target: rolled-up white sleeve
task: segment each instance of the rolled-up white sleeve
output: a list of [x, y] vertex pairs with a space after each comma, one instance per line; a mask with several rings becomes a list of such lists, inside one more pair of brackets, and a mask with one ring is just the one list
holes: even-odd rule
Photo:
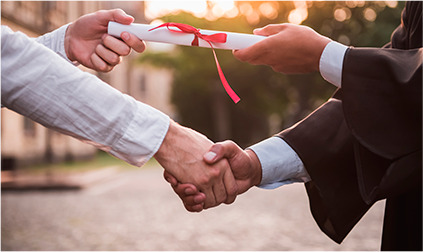
[[49, 49], [19, 32], [13, 32], [7, 27], [2, 26], [1, 37], [1, 99], [2, 105], [35, 121], [47, 127], [90, 143], [133, 165], [140, 166], [150, 159], [158, 150], [168, 130], [170, 120], [168, 116], [155, 109], [124, 94], [103, 82], [95, 76], [80, 70]]
[[266, 189], [273, 189], [288, 184], [296, 182], [306, 182], [310, 180], [310, 178], [301, 160], [293, 149], [280, 137], [271, 137], [248, 148], [253, 150], [257, 156], [261, 164], [262, 170], [262, 181], [258, 187]]
[[323, 78], [335, 86], [340, 88], [342, 83], [342, 76], [343, 62], [346, 50], [348, 49], [348, 47], [332, 40], [331, 42], [327, 44], [321, 56], [319, 63], [319, 70]]
[[66, 24], [55, 30], [49, 33], [47, 33], [39, 37], [35, 38], [35, 41], [42, 44], [48, 48], [55, 52], [63, 58], [70, 62], [74, 64], [78, 64], [76, 62], [72, 62], [68, 59], [64, 46], [64, 42], [67, 29], [70, 24]]

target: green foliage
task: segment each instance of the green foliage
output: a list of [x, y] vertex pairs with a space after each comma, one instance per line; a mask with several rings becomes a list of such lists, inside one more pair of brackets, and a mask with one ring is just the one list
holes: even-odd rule
[[[241, 102], [235, 105], [224, 91], [219, 78], [211, 49], [182, 46], [179, 46], [173, 53], [143, 53], [140, 58], [140, 62], [173, 69], [174, 75], [172, 102], [176, 105], [179, 114], [178, 119], [181, 124], [196, 129], [215, 141], [231, 139], [244, 147], [278, 132], [269, 132], [269, 126], [268, 119], [270, 115], [278, 115], [280, 119], [280, 129], [287, 127], [301, 119], [329, 98], [335, 89], [332, 85], [325, 83], [318, 73], [305, 75], [284, 75], [273, 72], [271, 68], [264, 66], [255, 66], [240, 62], [234, 58], [231, 51], [221, 50], [216, 51], [222, 69], [230, 85], [241, 98]], [[308, 18], [302, 23], [311, 27], [320, 33], [335, 40], [344, 40], [355, 46], [381, 46], [388, 42], [391, 33], [400, 22], [400, 15], [403, 3], [394, 9], [388, 8], [377, 2], [365, 2], [363, 6], [348, 8], [346, 2], [312, 2], [308, 9]], [[287, 22], [289, 12], [296, 7], [290, 2], [277, 2], [278, 16], [272, 20], [261, 17], [259, 23], [254, 26], [250, 25], [245, 17], [241, 16], [231, 19], [223, 18], [213, 21], [197, 18], [190, 14], [184, 13], [160, 18], [165, 22], [175, 22], [189, 24], [198, 28], [216, 30], [251, 33], [254, 28], [260, 27], [273, 23]], [[351, 17], [342, 22], [334, 20], [334, 11], [339, 8], [347, 8], [351, 11]], [[378, 14], [375, 22], [370, 22], [364, 18], [363, 13], [366, 8], [372, 8]], [[255, 9], [262, 2], [251, 2]]]

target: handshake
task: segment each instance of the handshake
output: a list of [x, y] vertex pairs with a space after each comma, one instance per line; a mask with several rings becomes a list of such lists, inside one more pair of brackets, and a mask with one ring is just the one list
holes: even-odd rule
[[230, 141], [214, 144], [203, 135], [191, 129], [182, 126], [171, 120], [168, 132], [161, 146], [155, 156], [156, 160], [165, 168], [164, 178], [171, 184], [175, 192], [182, 200], [186, 209], [192, 212], [199, 212], [205, 209], [219, 205], [222, 203], [230, 204], [234, 202], [237, 195], [245, 192], [253, 186], [260, 184], [262, 175], [261, 165], [257, 156], [252, 150], [243, 150], [237, 145]]

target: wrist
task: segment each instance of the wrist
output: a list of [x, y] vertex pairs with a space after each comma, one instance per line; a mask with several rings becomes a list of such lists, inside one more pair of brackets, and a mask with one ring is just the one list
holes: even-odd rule
[[258, 157], [255, 152], [250, 149], [247, 149], [246, 152], [250, 159], [251, 168], [252, 172], [251, 181], [251, 186], [256, 186], [260, 184], [262, 179], [262, 169], [260, 161]]
[[65, 51], [66, 55], [66, 56], [71, 62], [75, 61], [75, 58], [73, 54], [71, 49], [72, 45], [72, 32], [73, 24], [75, 23], [71, 23], [67, 28], [65, 33], [64, 46]]
[[319, 71], [320, 69], [320, 60], [323, 52], [326, 47], [332, 40], [324, 36], [320, 35], [320, 37], [316, 44], [317, 44], [317, 48], [316, 53], [317, 51], [316, 59], [317, 59], [314, 63], [314, 71]]
[[167, 132], [160, 147], [154, 156], [156, 159], [160, 159], [164, 158], [169, 151], [172, 147], [172, 142], [173, 142], [177, 141], [175, 139], [178, 131], [177, 128], [179, 126], [176, 122], [171, 119], [170, 120], [169, 127]]

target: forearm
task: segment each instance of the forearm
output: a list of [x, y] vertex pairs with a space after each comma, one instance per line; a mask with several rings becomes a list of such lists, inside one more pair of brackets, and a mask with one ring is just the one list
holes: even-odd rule
[[81, 71], [64, 60], [53, 52], [22, 34], [4, 33], [2, 28], [2, 54], [1, 97], [3, 105], [50, 128], [94, 144], [98, 147], [134, 165], [140, 166], [155, 154], [161, 143], [167, 131], [170, 119], [165, 115], [151, 107], [136, 101], [131, 97], [123, 94], [92, 75]]

